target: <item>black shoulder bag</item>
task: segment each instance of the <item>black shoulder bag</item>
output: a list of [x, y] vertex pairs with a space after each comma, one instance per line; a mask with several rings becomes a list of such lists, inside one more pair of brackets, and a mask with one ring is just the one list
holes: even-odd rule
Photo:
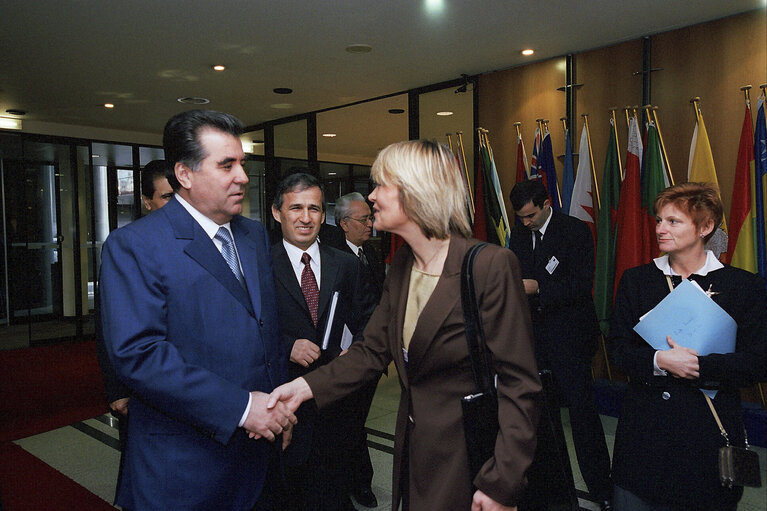
[[461, 273], [461, 297], [469, 355], [471, 360], [473, 376], [477, 387], [477, 393], [465, 396], [461, 399], [464, 430], [469, 461], [470, 476], [472, 481], [486, 461], [493, 456], [499, 426], [498, 419], [498, 403], [491, 358], [487, 350], [473, 276], [474, 262], [477, 255], [488, 243], [480, 243], [471, 247], [464, 258]]

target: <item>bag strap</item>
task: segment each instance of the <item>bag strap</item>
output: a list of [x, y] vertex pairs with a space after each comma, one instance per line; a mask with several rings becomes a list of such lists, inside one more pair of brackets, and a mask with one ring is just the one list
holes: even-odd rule
[[[729, 439], [727, 434], [716, 411], [712, 401], [707, 394], [703, 393], [709, 407], [720, 430], [720, 433], [725, 440], [728, 447], [730, 444]], [[671, 291], [675, 290], [670, 278], [667, 274], [666, 277], [670, 292]], [[748, 448], [748, 441], [746, 435], [746, 448]], [[744, 434], [745, 432], [745, 426], [744, 428]]]
[[479, 252], [488, 244], [483, 241], [472, 246], [466, 254], [463, 261], [461, 271], [461, 298], [468, 350], [475, 382], [479, 393], [494, 392], [494, 387], [491, 383], [493, 378], [488, 357], [484, 333], [481, 321], [479, 305], [477, 299], [473, 273], [475, 260]]
[[729, 439], [727, 434], [716, 411], [712, 401], [704, 392], [704, 396], [712, 413], [719, 428], [721, 434], [724, 438], [728, 447], [730, 444]]

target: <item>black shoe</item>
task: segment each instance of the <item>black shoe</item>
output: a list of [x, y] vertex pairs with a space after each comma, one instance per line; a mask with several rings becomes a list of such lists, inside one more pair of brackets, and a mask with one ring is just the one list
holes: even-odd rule
[[600, 503], [600, 511], [612, 511], [613, 509], [612, 505], [610, 500], [605, 500], [601, 502]]
[[363, 506], [371, 508], [378, 506], [377, 500], [375, 496], [370, 487], [362, 487], [356, 489], [352, 494], [354, 498], [357, 502]]

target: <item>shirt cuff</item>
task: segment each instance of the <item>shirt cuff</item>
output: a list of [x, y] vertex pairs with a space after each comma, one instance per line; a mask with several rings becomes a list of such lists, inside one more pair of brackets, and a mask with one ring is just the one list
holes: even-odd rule
[[242, 427], [244, 424], [246, 420], [250, 410], [252, 401], [252, 396], [250, 392], [248, 394], [248, 403], [244, 412], [239, 422], [238, 427]]
[[657, 363], [657, 358], [659, 351], [656, 351], [653, 358], [653, 375], [656, 376], [667, 376], [668, 374], [666, 370], [660, 369]]

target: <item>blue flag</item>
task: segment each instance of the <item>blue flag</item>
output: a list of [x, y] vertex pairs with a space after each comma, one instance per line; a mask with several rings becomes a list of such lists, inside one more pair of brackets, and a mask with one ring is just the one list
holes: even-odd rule
[[550, 197], [552, 207], [558, 211], [561, 209], [561, 202], [557, 183], [557, 179], [550, 133], [547, 129], [541, 143], [539, 158], [539, 170]]
[[763, 94], [759, 99], [755, 133], [754, 149], [755, 169], [755, 202], [756, 230], [757, 260], [757, 271], [763, 278], [767, 278], [767, 239], [765, 235], [765, 224], [764, 181], [767, 174], [767, 129], [765, 125], [765, 107], [764, 102], [765, 98]]
[[573, 157], [572, 146], [569, 133], [569, 129], [565, 129], [565, 155], [563, 172], [562, 195], [562, 211], [569, 214], [571, 199], [573, 192], [575, 179], [573, 163]]

